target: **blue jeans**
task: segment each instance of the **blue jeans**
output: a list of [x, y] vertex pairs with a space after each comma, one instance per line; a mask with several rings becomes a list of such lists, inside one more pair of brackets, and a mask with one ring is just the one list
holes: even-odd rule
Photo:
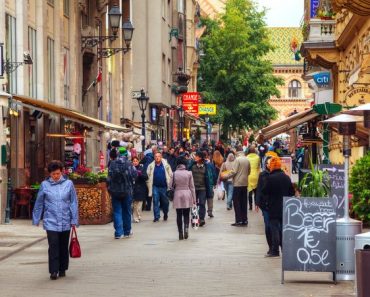
[[128, 197], [122, 200], [121, 198], [112, 194], [113, 219], [114, 223], [115, 234], [115, 238], [123, 235], [127, 236], [130, 235], [131, 229], [131, 209], [132, 197]]
[[227, 197], [227, 207], [231, 209], [232, 207], [232, 202], [233, 190], [233, 186], [232, 182], [226, 181], [224, 183], [224, 187], [226, 191]]
[[161, 207], [164, 214], [164, 215], [168, 215], [169, 207], [169, 201], [167, 195], [167, 188], [165, 187], [159, 187], [153, 186], [153, 205], [154, 219], [159, 219], [160, 217], [160, 209]]

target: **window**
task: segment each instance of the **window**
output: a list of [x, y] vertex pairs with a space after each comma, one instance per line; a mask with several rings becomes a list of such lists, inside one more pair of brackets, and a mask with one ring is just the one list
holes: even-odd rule
[[[10, 15], [6, 14], [6, 29], [5, 27], [6, 35], [6, 60], [10, 62], [15, 62], [17, 61], [16, 52], [16, 19]], [[17, 93], [17, 86], [16, 71], [14, 71], [8, 74], [7, 78], [8, 80], [7, 91], [11, 93]]]
[[70, 72], [69, 49], [65, 48], [64, 47], [63, 57], [63, 61], [64, 69], [63, 67], [64, 73], [64, 103], [65, 107], [70, 107]]
[[162, 54], [162, 82], [164, 82], [165, 84], [166, 80], [166, 58], [165, 54]]
[[171, 80], [172, 72], [171, 61], [172, 60], [168, 59], [168, 63], [167, 72], [168, 70], [167, 75], [168, 73], [167, 77], [167, 81], [168, 85], [172, 84], [171, 83], [172, 78]]
[[162, 18], [165, 19], [166, 19], [166, 0], [162, 0]]
[[54, 42], [51, 38], [47, 38], [47, 64], [48, 84], [48, 96], [49, 102], [54, 103], [55, 103], [55, 70], [54, 49]]
[[181, 13], [185, 13], [185, 9], [184, 0], [178, 0], [178, 12]]
[[289, 83], [288, 90], [289, 94], [289, 98], [300, 98], [301, 96], [301, 83], [297, 80], [293, 80]]
[[66, 17], [70, 17], [69, 16], [70, 3], [69, 0], [64, 0], [63, 8], [64, 14]]
[[28, 65], [29, 85], [29, 96], [35, 98], [37, 98], [37, 58], [36, 37], [36, 30], [30, 27], [28, 27], [28, 50], [32, 59], [33, 63], [32, 65]]

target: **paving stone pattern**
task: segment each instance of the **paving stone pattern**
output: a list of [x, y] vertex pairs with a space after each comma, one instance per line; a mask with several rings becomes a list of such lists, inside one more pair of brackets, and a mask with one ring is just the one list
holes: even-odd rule
[[[179, 241], [175, 220], [175, 211], [172, 209], [168, 222], [152, 223], [152, 213], [144, 212], [143, 221], [138, 224], [133, 224], [134, 236], [129, 239], [114, 240], [112, 224], [97, 226], [82, 226], [77, 230], [82, 248], [82, 259], [71, 259], [67, 277], [56, 281], [49, 280], [47, 264], [47, 241], [43, 240], [0, 261], [0, 297], [88, 296], [138, 296], [143, 297], [184, 296], [225, 296], [229, 297], [240, 296], [247, 297], [272, 296], [321, 297], [325, 296], [338, 297], [353, 296], [353, 282], [342, 282], [336, 285], [330, 281], [331, 273], [319, 273], [287, 272], [285, 277], [286, 281], [285, 285], [280, 285], [281, 269], [281, 259], [269, 259], [262, 257], [267, 250], [263, 230], [263, 224], [261, 213], [249, 212], [250, 225], [246, 228], [230, 226], [234, 217], [234, 211], [227, 211], [225, 201], [215, 201], [215, 218], [208, 219], [205, 227], [191, 232], [189, 240]], [[41, 228], [31, 227], [29, 221], [15, 221], [13, 226], [0, 226], [0, 242], [23, 241], [23, 246], [46, 236]], [[12, 250], [18, 247], [0, 247], [0, 257]]]

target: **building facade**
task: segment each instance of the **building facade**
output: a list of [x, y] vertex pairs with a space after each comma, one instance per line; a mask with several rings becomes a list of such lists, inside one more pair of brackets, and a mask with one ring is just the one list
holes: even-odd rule
[[[318, 69], [330, 72], [332, 78], [333, 102], [342, 105], [344, 110], [370, 102], [368, 85], [369, 79], [370, 22], [368, 17], [370, 13], [370, 4], [366, 1], [355, 0], [351, 1], [329, 0], [322, 0], [314, 6], [313, 1], [306, 1], [305, 25], [307, 30], [306, 38], [302, 48], [307, 62], [306, 72], [314, 71]], [[352, 152], [351, 163], [362, 156], [368, 143], [369, 132], [358, 124], [357, 134], [352, 139]], [[343, 163], [342, 148], [342, 137], [333, 131], [331, 135], [330, 148], [330, 160], [334, 163]], [[321, 15], [318, 11], [326, 11], [326, 18]]]
[[312, 92], [309, 87], [307, 82], [302, 78], [303, 72], [303, 59], [296, 55], [298, 49], [303, 40], [301, 28], [285, 27], [277, 27], [273, 28], [269, 28], [270, 41], [274, 48], [266, 57], [272, 63], [273, 67], [274, 75], [283, 79], [284, 84], [276, 87], [280, 90], [280, 97], [272, 97], [269, 101], [270, 105], [276, 109], [278, 113], [278, 118], [274, 121], [281, 121], [288, 117], [293, 113], [301, 112], [311, 107]]

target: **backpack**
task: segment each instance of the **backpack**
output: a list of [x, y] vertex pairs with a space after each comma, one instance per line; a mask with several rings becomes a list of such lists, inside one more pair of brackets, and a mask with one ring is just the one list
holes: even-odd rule
[[123, 200], [127, 197], [132, 196], [133, 188], [133, 184], [129, 167], [129, 163], [121, 160], [112, 160], [110, 164], [108, 171], [108, 190], [110, 194], [114, 196]]

